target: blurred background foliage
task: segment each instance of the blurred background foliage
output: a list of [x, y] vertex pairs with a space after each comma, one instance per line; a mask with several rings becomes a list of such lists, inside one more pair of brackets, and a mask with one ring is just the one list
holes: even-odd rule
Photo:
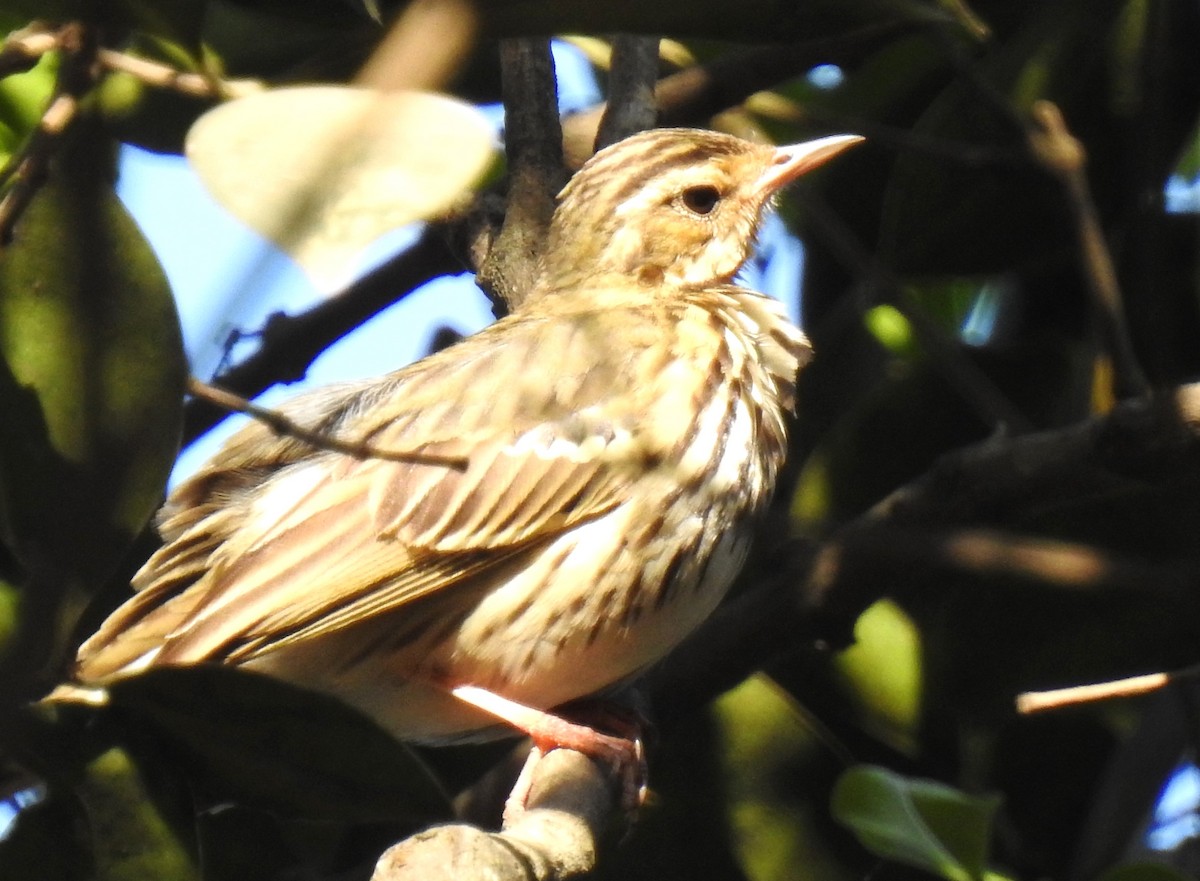
[[[1200, 168], [1200, 7], [1184, 0], [791, 0], [618, 2], [481, 0], [452, 7], [471, 22], [450, 71], [424, 84], [473, 104], [501, 99], [497, 40], [528, 35], [665, 34], [661, 81], [704, 70], [710, 79], [692, 93], [663, 92], [662, 120], [792, 141], [841, 130], [866, 134], [868, 142], [784, 197], [780, 212], [806, 245], [801, 313], [819, 357], [802, 375], [799, 418], [787, 478], [747, 576], [710, 627], [649, 678], [661, 736], [650, 757], [655, 798], [630, 836], [603, 856], [598, 876], [629, 879], [1160, 878], [1196, 872], [1197, 796], [1163, 805], [1195, 771], [1196, 695], [1186, 681], [1161, 695], [1019, 717], [1017, 692], [1195, 665], [1200, 627], [1200, 461], [1190, 383], [1200, 374], [1200, 204], [1183, 186]], [[0, 50], [0, 734], [5, 781], [29, 803], [0, 844], [3, 878], [360, 878], [396, 838], [451, 815], [453, 799], [507, 752], [508, 745], [410, 752], [332, 701], [229, 670], [165, 670], [120, 685], [106, 712], [30, 705], [64, 675], [74, 645], [118, 600], [155, 540], [144, 527], [161, 494], [182, 431], [185, 360], [169, 288], [144, 238], [112, 194], [119, 144], [178, 153], [195, 118], [227, 96], [298, 83], [347, 81], [363, 65], [403, 6], [377, 0], [5, 0], [0, 27], [14, 33]], [[1030, 146], [1045, 129], [1038, 102], [1053, 102], [1087, 156], [1083, 193]], [[1080, 208], [1093, 209], [1123, 295], [1123, 308], [1106, 318]], [[409, 268], [392, 298], [449, 267], [437, 256]], [[304, 372], [282, 355], [267, 383]]]

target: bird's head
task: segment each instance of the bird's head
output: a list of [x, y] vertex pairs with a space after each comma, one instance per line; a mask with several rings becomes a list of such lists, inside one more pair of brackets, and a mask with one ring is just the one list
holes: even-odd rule
[[749, 255], [764, 207], [783, 186], [863, 139], [859, 136], [839, 135], [783, 147], [753, 143], [730, 135], [694, 129], [659, 129], [640, 133], [604, 149], [591, 158], [562, 190], [551, 224], [543, 265], [543, 282], [555, 287], [573, 285], [613, 273], [649, 284], [665, 283], [686, 288], [698, 288], [730, 282]]

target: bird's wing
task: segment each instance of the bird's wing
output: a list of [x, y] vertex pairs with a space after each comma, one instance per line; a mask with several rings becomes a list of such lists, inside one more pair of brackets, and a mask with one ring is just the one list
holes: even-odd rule
[[[103, 679], [147, 663], [189, 663], [207, 660], [246, 660], [287, 642], [324, 635], [372, 615], [387, 613], [434, 593], [488, 585], [544, 542], [623, 503], [636, 476], [654, 457], [633, 429], [647, 402], [633, 377], [657, 376], [662, 347], [641, 346], [637, 333], [615, 337], [602, 318], [594, 329], [585, 322], [513, 323], [418, 364], [362, 391], [332, 430], [380, 449], [466, 457], [465, 469], [319, 451], [288, 462], [279, 444], [265, 449], [271, 476], [251, 489], [240, 476], [264, 467], [243, 437], [233, 441], [232, 474], [223, 476], [221, 453], [192, 484], [180, 488], [194, 503], [167, 520], [171, 540], [137, 577], [143, 589], [80, 650], [79, 676], [85, 680]], [[593, 349], [598, 344], [623, 347], [620, 357]], [[508, 386], [497, 387], [496, 376], [508, 378]], [[537, 334], [535, 348], [524, 333]]]

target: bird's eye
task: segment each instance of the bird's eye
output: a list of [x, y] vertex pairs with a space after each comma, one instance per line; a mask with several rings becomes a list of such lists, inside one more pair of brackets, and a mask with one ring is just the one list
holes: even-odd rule
[[710, 214], [715, 208], [720, 200], [721, 194], [715, 186], [707, 185], [700, 185], [687, 188], [681, 193], [681, 201], [685, 208], [695, 214], [701, 216]]

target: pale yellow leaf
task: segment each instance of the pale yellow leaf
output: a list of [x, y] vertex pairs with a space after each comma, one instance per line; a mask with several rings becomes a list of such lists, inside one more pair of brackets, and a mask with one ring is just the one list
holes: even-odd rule
[[203, 115], [188, 132], [186, 154], [205, 186], [229, 211], [292, 256], [322, 291], [333, 291], [351, 279], [364, 250], [384, 234], [409, 223], [442, 215], [464, 197], [487, 169], [493, 157], [495, 137], [488, 120], [469, 105], [441, 95], [418, 92], [381, 92], [347, 87], [317, 86], [279, 89], [228, 102]]

